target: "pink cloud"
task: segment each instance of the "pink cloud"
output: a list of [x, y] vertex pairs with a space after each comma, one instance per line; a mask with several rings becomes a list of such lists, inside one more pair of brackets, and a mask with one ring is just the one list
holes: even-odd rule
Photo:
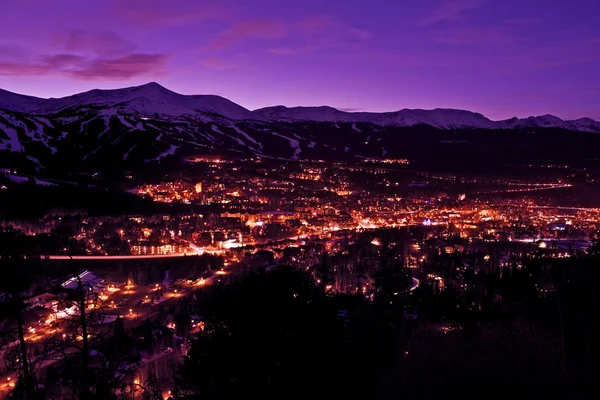
[[53, 45], [62, 48], [67, 51], [71, 52], [75, 51], [92, 52], [100, 55], [121, 54], [133, 51], [135, 46], [115, 33], [110, 31], [96, 32], [74, 30], [59, 34], [54, 38]]
[[218, 70], [224, 70], [238, 67], [241, 65], [237, 62], [226, 59], [215, 57], [210, 57], [202, 59], [202, 64], [207, 67]]
[[44, 74], [47, 74], [49, 69], [47, 65], [39, 65], [23, 63], [3, 61], [0, 61], [0, 75], [15, 76], [32, 76]]
[[215, 50], [226, 48], [238, 42], [253, 38], [270, 39], [276, 39], [284, 37], [287, 32], [286, 26], [281, 22], [269, 20], [253, 20], [238, 23], [229, 28], [218, 35], [209, 43], [208, 48]]
[[112, 59], [99, 59], [90, 61], [85, 65], [68, 73], [69, 76], [85, 80], [91, 80], [108, 78], [109, 79], [128, 79], [142, 75], [161, 75], [168, 56], [161, 54], [152, 54], [134, 53], [129, 55]]
[[192, 1], [178, 0], [174, 1], [154, 0], [118, 0], [116, 10], [118, 15], [132, 22], [153, 27], [157, 25], [165, 26], [184, 25], [192, 22], [210, 19], [225, 19], [230, 16], [231, 12], [216, 1]]
[[128, 79], [139, 76], [150, 75], [159, 75], [163, 73], [163, 68], [167, 60], [167, 56], [162, 54], [153, 54], [134, 53], [114, 58], [88, 58], [73, 54], [42, 55], [37, 62], [23, 61], [0, 61], [0, 75], [16, 76], [51, 75], [60, 75], [81, 80], [114, 79]]
[[428, 16], [422, 19], [421, 23], [425, 25], [429, 25], [443, 21], [459, 19], [463, 14], [469, 11], [480, 8], [488, 1], [486, 0], [442, 0], [438, 7]]
[[168, 58], [167, 54], [151, 54], [136, 50], [136, 46], [115, 33], [109, 31], [93, 32], [77, 30], [72, 30], [59, 33], [49, 37], [47, 44], [42, 41], [33, 54], [31, 49], [13, 47], [11, 51], [0, 52], [0, 75], [19, 76], [48, 75], [58, 75], [80, 80], [109, 79], [128, 79], [136, 76], [161, 74]]
[[82, 63], [86, 61], [85, 57], [79, 55], [73, 54], [55, 54], [51, 55], [45, 55], [40, 57], [42, 65], [47, 65], [51, 69], [56, 68], [60, 68], [68, 66], [75, 65]]

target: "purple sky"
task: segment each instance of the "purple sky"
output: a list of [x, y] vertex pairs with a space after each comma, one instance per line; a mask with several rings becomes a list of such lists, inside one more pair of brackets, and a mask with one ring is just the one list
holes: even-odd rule
[[462, 108], [480, 112], [494, 120], [550, 113], [563, 118], [592, 117], [600, 121], [600, 1], [596, 0], [295, 0], [5, 0], [0, 13], [0, 87], [15, 92], [45, 97], [59, 97], [95, 88], [115, 88], [155, 81], [170, 89], [184, 94], [219, 94], [251, 109], [272, 105], [328, 105], [347, 110], [389, 111], [404, 108]]

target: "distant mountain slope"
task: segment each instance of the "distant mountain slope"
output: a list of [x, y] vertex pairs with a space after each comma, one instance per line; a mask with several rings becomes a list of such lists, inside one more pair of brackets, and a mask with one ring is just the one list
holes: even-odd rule
[[74, 107], [91, 106], [99, 107], [112, 106], [117, 108], [151, 115], [155, 113], [165, 115], [176, 116], [199, 113], [216, 114], [226, 118], [239, 120], [250, 119], [255, 119], [255, 115], [250, 111], [222, 97], [213, 95], [182, 95], [171, 91], [153, 82], [141, 86], [111, 90], [101, 90], [97, 89], [67, 97], [56, 99], [40, 99], [33, 97], [20, 95], [2, 90], [0, 92], [0, 107], [12, 111], [42, 114], [53, 113]]
[[514, 118], [502, 121], [492, 121], [481, 114], [463, 110], [445, 109], [422, 110], [418, 109], [405, 109], [394, 112], [375, 113], [365, 112], [344, 112], [328, 106], [314, 107], [295, 107], [275, 106], [254, 110], [254, 113], [268, 120], [293, 122], [302, 121], [337, 122], [366, 122], [383, 126], [410, 126], [425, 124], [441, 129], [463, 129], [468, 128], [491, 129], [511, 129], [527, 127], [552, 128], [559, 128], [576, 131], [600, 133], [600, 123], [589, 118], [567, 121], [551, 115], [523, 118], [525, 119]]
[[328, 106], [318, 107], [297, 107], [289, 108], [282, 106], [277, 106], [255, 110], [254, 113], [271, 120], [286, 121], [352, 122], [366, 122], [383, 126], [412, 126], [422, 124], [426, 124], [442, 129], [467, 128], [484, 128], [491, 129], [500, 128], [496, 124], [480, 114], [467, 111], [447, 109], [421, 110], [412, 110], [406, 109], [395, 112], [378, 113], [360, 112], [344, 112]]
[[[250, 111], [222, 97], [209, 95], [180, 95], [154, 83], [140, 86], [113, 90], [95, 90], [59, 99], [41, 99], [0, 90], [0, 168], [18, 159], [40, 168], [51, 166], [65, 170], [93, 169], [111, 167], [116, 171], [194, 154], [228, 154], [240, 156], [255, 156], [287, 160], [312, 159], [359, 159], [379, 157], [414, 157], [431, 154], [444, 158], [451, 147], [471, 150], [460, 157], [471, 157], [488, 148], [495, 150], [507, 145], [506, 155], [523, 150], [524, 157], [535, 154], [541, 159], [549, 152], [537, 154], [532, 149], [539, 144], [538, 138], [532, 139], [531, 134], [555, 130], [557, 146], [563, 152], [566, 131], [574, 131], [600, 133], [600, 123], [586, 118], [573, 121], [565, 121], [550, 115], [493, 122], [480, 114], [462, 110], [443, 109], [427, 110], [403, 110], [385, 113], [349, 113], [329, 107], [272, 107]], [[587, 158], [598, 157], [594, 152], [595, 135], [572, 134], [568, 134], [569, 142], [584, 150]], [[489, 141], [492, 136], [495, 141], [492, 147]]]
[[554, 128], [600, 133], [600, 122], [587, 118], [570, 121], [566, 121], [551, 115], [546, 115], [521, 119], [515, 118], [503, 121], [492, 121], [480, 114], [469, 111], [452, 109], [435, 109], [431, 110], [405, 109], [393, 112], [376, 113], [366, 112], [345, 112], [328, 106], [314, 107], [296, 107], [274, 106], [251, 111], [222, 97], [213, 95], [182, 95], [169, 90], [156, 83], [152, 82], [141, 86], [109, 90], [94, 90], [58, 99], [42, 99], [13, 93], [0, 89], [0, 109], [37, 114], [49, 114], [75, 107], [103, 107], [110, 106], [126, 112], [151, 115], [156, 114], [170, 116], [192, 115], [198, 117], [215, 117], [220, 116], [232, 120], [246, 120], [292, 122], [303, 121], [326, 122], [362, 122], [385, 126], [411, 126], [425, 124], [441, 129], [460, 129], [469, 128], [492, 129], [506, 129], [527, 127]]
[[514, 118], [497, 123], [507, 128], [537, 127], [540, 128], [560, 128], [568, 130], [586, 132], [600, 133], [600, 122], [587, 118], [583, 118], [575, 120], [563, 120], [557, 117], [550, 115], [543, 115], [543, 116], [523, 118], [523, 119]]

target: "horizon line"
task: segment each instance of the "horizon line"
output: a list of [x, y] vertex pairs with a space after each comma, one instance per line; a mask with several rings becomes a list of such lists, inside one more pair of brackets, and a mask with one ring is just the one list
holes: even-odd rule
[[284, 107], [288, 109], [297, 108], [330, 108], [342, 113], [349, 114], [385, 114], [398, 112], [406, 110], [413, 111], [428, 111], [443, 110], [464, 111], [480, 115], [493, 122], [502, 122], [516, 118], [523, 119], [545, 117], [553, 117], [561, 119], [563, 122], [574, 121], [584, 119], [590, 119], [596, 122], [600, 123], [600, 118], [594, 117], [584, 116], [576, 118], [574, 117], [563, 118], [549, 113], [537, 115], [530, 115], [522, 117], [514, 116], [502, 119], [493, 119], [480, 112], [462, 108], [442, 107], [437, 107], [425, 109], [423, 108], [408, 108], [406, 107], [394, 110], [382, 111], [370, 111], [365, 108], [356, 108], [340, 107], [340, 108], [325, 104], [317, 105], [291, 105], [275, 104], [254, 109], [248, 108], [229, 98], [218, 94], [185, 94], [174, 91], [155, 81], [150, 81], [143, 84], [122, 87], [106, 88], [95, 88], [60, 97], [40, 97], [33, 95], [14, 92], [0, 87], [0, 91], [4, 91], [15, 95], [45, 100], [60, 100], [98, 90], [101, 91], [113, 91], [145, 87], [147, 86], [156, 85], [163, 89], [181, 96], [217, 96], [225, 99], [251, 112], [255, 112], [267, 108]]

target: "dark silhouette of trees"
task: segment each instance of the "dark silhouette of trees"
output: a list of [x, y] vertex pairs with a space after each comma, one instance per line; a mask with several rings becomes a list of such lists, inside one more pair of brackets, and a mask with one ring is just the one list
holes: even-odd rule
[[14, 351], [8, 351], [4, 361], [9, 371], [13, 370], [17, 372], [19, 379], [14, 391], [14, 397], [21, 399], [32, 399], [36, 398], [37, 381], [31, 359], [33, 354], [26, 340], [25, 315], [28, 307], [27, 302], [31, 298], [27, 294], [36, 271], [39, 267], [39, 259], [33, 256], [26, 257], [15, 247], [9, 245], [0, 249], [0, 269], [3, 273], [3, 277], [0, 281], [0, 293], [4, 293], [4, 299], [0, 303], [0, 314], [4, 322], [3, 326], [4, 334], [16, 337], [17, 344], [13, 347]]
[[[81, 400], [105, 398], [117, 384], [114, 380], [114, 370], [107, 360], [107, 355], [119, 357], [125, 354], [128, 339], [121, 322], [115, 322], [114, 328], [104, 323], [105, 315], [104, 309], [99, 302], [92, 283], [83, 279], [81, 273], [73, 276], [74, 287], [64, 288], [62, 286], [58, 289], [59, 303], [54, 317], [61, 334], [55, 337], [51, 344], [53, 350], [47, 354], [58, 361], [62, 385], [53, 385], [53, 395], [62, 397], [66, 393]], [[103, 343], [115, 343], [106, 355], [98, 350], [104, 350]], [[110, 335], [112, 329], [114, 336]]]
[[286, 268], [279, 268], [271, 272], [260, 271], [250, 274], [245, 280], [222, 287], [217, 287], [198, 299], [206, 329], [194, 339], [190, 350], [178, 374], [178, 390], [181, 398], [221, 399], [225, 398], [258, 397], [265, 399], [288, 398], [334, 397], [359, 393], [367, 387], [355, 387], [358, 379], [368, 380], [370, 366], [359, 362], [363, 358], [357, 347], [348, 340], [349, 330], [344, 317], [333, 300], [316, 287], [305, 274]]

